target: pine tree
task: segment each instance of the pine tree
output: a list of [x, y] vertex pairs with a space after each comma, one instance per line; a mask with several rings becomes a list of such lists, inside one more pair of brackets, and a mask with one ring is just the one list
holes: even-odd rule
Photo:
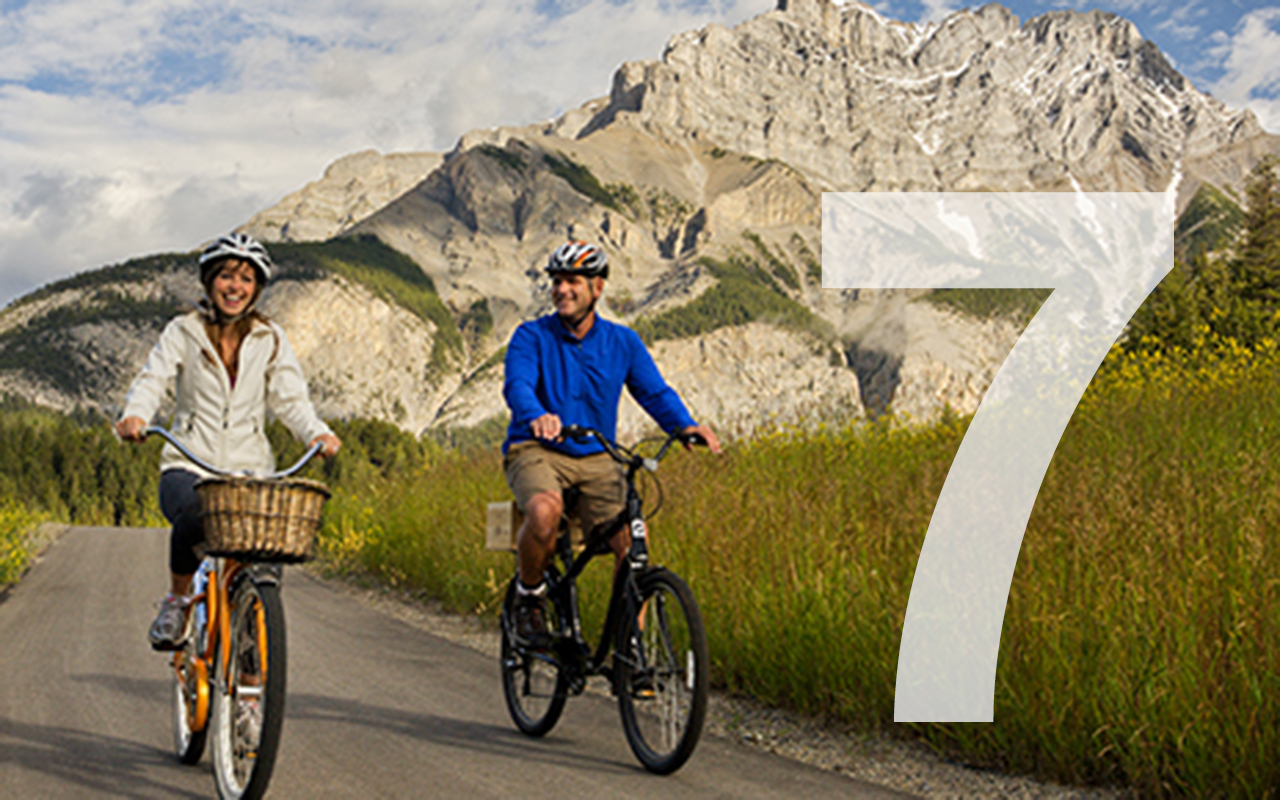
[[1193, 252], [1188, 262], [1181, 260], [1135, 314], [1125, 334], [1123, 345], [1129, 351], [1169, 350], [1174, 347], [1191, 348], [1197, 331], [1207, 326], [1211, 332], [1252, 347], [1265, 337], [1276, 338], [1280, 327], [1280, 159], [1269, 155], [1258, 161], [1247, 184], [1248, 207], [1238, 237], [1230, 226], [1231, 235], [1218, 242], [1227, 252]]
[[1280, 177], [1277, 173], [1280, 168], [1280, 159], [1269, 154], [1259, 162], [1253, 171], [1247, 189], [1248, 205], [1245, 220], [1244, 240], [1233, 266], [1234, 277], [1238, 283], [1241, 297], [1246, 301], [1259, 303], [1265, 311], [1274, 314], [1280, 307]]

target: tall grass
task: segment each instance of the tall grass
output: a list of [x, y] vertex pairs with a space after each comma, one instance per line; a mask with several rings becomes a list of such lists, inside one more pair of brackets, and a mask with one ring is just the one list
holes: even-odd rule
[[0, 589], [16, 581], [28, 567], [34, 554], [33, 547], [32, 534], [39, 523], [46, 519], [46, 515], [31, 511], [10, 497], [0, 501]]
[[[707, 619], [716, 681], [731, 691], [898, 735], [922, 737], [955, 758], [1074, 783], [1120, 783], [1148, 796], [1268, 796], [1280, 785], [1280, 608], [1274, 531], [1280, 523], [1280, 469], [1274, 459], [1280, 427], [1280, 354], [1270, 342], [1255, 353], [1203, 336], [1195, 354], [1111, 356], [1066, 431], [1031, 517], [1012, 587], [1003, 630], [993, 724], [897, 725], [892, 721], [897, 654], [914, 565], [947, 469], [964, 433], [965, 421], [948, 417], [932, 427], [906, 428], [887, 423], [805, 432], [781, 432], [732, 445], [723, 458], [676, 453], [661, 469], [666, 500], [653, 522], [655, 558], [689, 578]], [[513, 565], [510, 555], [483, 552], [483, 503], [507, 496], [497, 454], [438, 454], [415, 470], [373, 479], [335, 498], [322, 542], [334, 564], [374, 572], [391, 582], [431, 594], [455, 609], [492, 615]], [[608, 566], [602, 563], [583, 589], [597, 620], [607, 588]]]

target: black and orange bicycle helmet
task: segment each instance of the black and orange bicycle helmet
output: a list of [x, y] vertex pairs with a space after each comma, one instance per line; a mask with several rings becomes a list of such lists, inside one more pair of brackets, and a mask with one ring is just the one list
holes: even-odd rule
[[563, 274], [581, 275], [588, 277], [608, 278], [608, 261], [605, 253], [599, 246], [581, 241], [570, 241], [558, 247], [552, 254], [544, 270], [550, 275]]

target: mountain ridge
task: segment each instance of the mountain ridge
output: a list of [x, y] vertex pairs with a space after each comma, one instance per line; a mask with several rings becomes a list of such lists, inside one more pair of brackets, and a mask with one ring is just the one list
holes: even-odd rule
[[[1103, 12], [1053, 12], [1024, 22], [994, 3], [926, 26], [888, 20], [866, 5], [828, 0], [782, 0], [776, 8], [729, 29], [715, 24], [673, 36], [660, 59], [625, 63], [615, 72], [609, 93], [544, 123], [467, 132], [448, 154], [352, 154], [333, 163], [322, 178], [251, 218], [242, 229], [278, 246], [342, 237], [372, 237], [408, 257], [427, 278], [441, 307], [415, 334], [382, 327], [375, 342], [353, 325], [303, 342], [297, 349], [328, 414], [372, 414], [412, 429], [496, 426], [505, 410], [494, 382], [495, 357], [517, 323], [550, 310], [542, 261], [568, 235], [602, 242], [613, 264], [604, 310], [648, 335], [669, 380], [712, 422], [748, 433], [757, 425], [897, 410], [927, 419], [945, 406], [971, 413], [1021, 328], [1016, 320], [979, 318], [897, 293], [821, 289], [819, 212], [823, 191], [1164, 191], [1174, 185], [1183, 209], [1203, 190], [1230, 195], [1263, 153], [1280, 153], [1280, 138], [1263, 131], [1250, 111], [1233, 111], [1195, 89], [1129, 21]], [[32, 326], [46, 312], [20, 300], [0, 314], [0, 388], [31, 396], [31, 376], [5, 366], [6, 332]], [[344, 295], [333, 286], [309, 298], [296, 281], [283, 316], [303, 330], [328, 330], [324, 305]], [[359, 302], [398, 304], [396, 297], [362, 282], [339, 260], [324, 275], [365, 300], [341, 301], [345, 316], [386, 319], [391, 311], [360, 311]], [[358, 369], [338, 354], [364, 347], [376, 352]], [[643, 419], [624, 408], [624, 432], [639, 431]], [[122, 293], [150, 296], [167, 292], [138, 285]], [[94, 402], [65, 392], [65, 405]]]

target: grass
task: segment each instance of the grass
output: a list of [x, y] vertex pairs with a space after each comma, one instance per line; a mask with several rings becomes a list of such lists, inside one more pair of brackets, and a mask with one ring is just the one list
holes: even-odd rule
[[793, 267], [772, 251], [759, 235], [752, 231], [748, 230], [741, 234], [752, 244], [758, 255], [768, 267], [771, 275], [793, 291], [800, 288], [799, 280]]
[[365, 235], [334, 239], [321, 243], [282, 243], [272, 245], [273, 258], [283, 266], [281, 279], [312, 280], [328, 272], [341, 275], [366, 287], [377, 296], [404, 308], [436, 328], [431, 360], [432, 369], [439, 369], [460, 355], [464, 350], [463, 335], [451, 313], [437, 294], [432, 280], [408, 257], [381, 242], [375, 235]]
[[46, 515], [32, 512], [11, 497], [0, 501], [0, 588], [13, 583], [24, 573], [34, 556], [31, 538], [31, 534], [39, 523], [45, 520]]
[[137, 335], [144, 338], [156, 337], [167, 321], [182, 310], [182, 306], [171, 299], [136, 299], [123, 294], [111, 285], [102, 285], [86, 280], [80, 288], [87, 290], [87, 294], [75, 303], [54, 308], [0, 335], [0, 370], [20, 370], [71, 396], [112, 390], [110, 371], [121, 367], [118, 357], [108, 350], [86, 350], [86, 342], [76, 337], [76, 330], [84, 326], [112, 323], [133, 328]]
[[1217, 188], [1209, 184], [1203, 184], [1178, 219], [1175, 231], [1175, 247], [1182, 261], [1188, 261], [1211, 252], [1222, 252], [1236, 243], [1244, 228], [1245, 213], [1237, 202]]
[[1053, 290], [1047, 289], [935, 289], [924, 298], [935, 305], [949, 308], [982, 319], [990, 319], [998, 317], [1012, 317], [1026, 321], [1032, 318]]
[[[1086, 394], [1060, 445], [1031, 518], [1012, 585], [1003, 632], [992, 725], [898, 725], [892, 721], [897, 649], [916, 556], [966, 420], [949, 417], [932, 426], [905, 428], [888, 421], [805, 432], [782, 431], [730, 445], [724, 457], [677, 454], [662, 465], [665, 504], [653, 521], [655, 558], [689, 578], [708, 622], [715, 682], [727, 690], [899, 736], [922, 738], [952, 759], [1071, 783], [1128, 785], [1142, 796], [1268, 797], [1280, 783], [1280, 583], [1276, 531], [1280, 526], [1280, 352], [1273, 343], [1252, 352], [1205, 335], [1193, 354], [1113, 356]], [[483, 504], [508, 497], [496, 451], [440, 452], [415, 468], [339, 489], [323, 534], [323, 547], [335, 569], [357, 569], [438, 599], [452, 609], [492, 616], [512, 567], [511, 556], [483, 551]], [[583, 588], [589, 631], [602, 615], [609, 568], [600, 563], [589, 569]]]
[[831, 337], [826, 324], [800, 303], [790, 298], [756, 260], [742, 254], [736, 254], [722, 261], [703, 256], [698, 262], [716, 278], [718, 282], [689, 303], [636, 321], [632, 327], [647, 342], [696, 336], [724, 327], [741, 325], [758, 320], [768, 322], [786, 328], [810, 333], [825, 342]]
[[519, 153], [490, 144], [483, 144], [475, 148], [482, 154], [489, 158], [499, 162], [514, 172], [522, 172], [527, 165], [525, 160]]
[[594, 202], [633, 218], [637, 216], [641, 207], [640, 197], [636, 190], [629, 185], [617, 183], [602, 185], [589, 168], [572, 160], [563, 153], [552, 154], [548, 153], [543, 156], [543, 163], [556, 175], [567, 182], [575, 191]]

